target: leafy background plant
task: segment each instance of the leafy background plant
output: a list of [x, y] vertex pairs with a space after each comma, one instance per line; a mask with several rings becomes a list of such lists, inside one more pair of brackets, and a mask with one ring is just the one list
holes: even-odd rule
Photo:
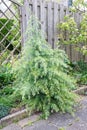
[[2, 104], [0, 104], [0, 119], [5, 116], [9, 114], [9, 109], [10, 111], [9, 107], [6, 106]]
[[0, 68], [0, 119], [5, 116], [9, 114], [9, 113], [12, 108], [17, 108], [15, 107], [21, 106], [22, 108], [23, 104], [22, 102], [21, 104], [21, 98], [20, 94], [16, 93], [17, 94], [14, 94], [14, 90], [12, 86], [14, 79], [14, 75], [12, 71], [12, 67], [11, 64], [3, 64], [5, 65], [1, 65]]
[[11, 84], [13, 80], [13, 75], [11, 71], [11, 65], [9, 64], [5, 65], [1, 65], [0, 68], [0, 88], [3, 88], [7, 85]]
[[[73, 74], [77, 80], [77, 83], [82, 84], [87, 84], [87, 72], [86, 74], [87, 68], [87, 63], [85, 59], [85, 58], [87, 55], [87, 3], [86, 3], [82, 0], [81, 1], [77, 0], [75, 0], [75, 3], [74, 1], [73, 5], [70, 10], [71, 10], [72, 13], [69, 15], [65, 16], [64, 20], [65, 21], [59, 24], [61, 25], [58, 25], [58, 27], [60, 30], [60, 35], [58, 36], [60, 40], [59, 41], [58, 43], [61, 45], [62, 44], [71, 45], [73, 46], [74, 44], [74, 48], [72, 49], [76, 49], [75, 50], [80, 52], [80, 55], [82, 52], [83, 62], [82, 60], [75, 62], [72, 61], [71, 66], [72, 68], [73, 66], [73, 72], [71, 72], [71, 74], [74, 73]], [[80, 23], [78, 25], [76, 22], [73, 16], [74, 13], [80, 13], [81, 16], [82, 14], [82, 19]]]
[[87, 51], [86, 53], [87, 39], [87, 28], [86, 24], [87, 16], [85, 15], [84, 15], [82, 20], [79, 26], [79, 28], [73, 17], [69, 16], [65, 16], [65, 21], [59, 24], [61, 25], [58, 25], [58, 29], [59, 28], [61, 33], [60, 34], [59, 36], [58, 36], [60, 40], [59, 39], [59, 44], [69, 44], [76, 45], [77, 50], [83, 53], [83, 55], [86, 55]]
[[86, 62], [82, 60], [77, 62], [73, 62], [69, 65], [73, 68], [70, 70], [70, 74], [74, 76], [75, 78], [76, 80], [77, 78], [77, 82], [80, 86], [83, 85], [87, 85], [87, 62]]
[[[62, 44], [73, 44], [77, 46], [78, 50], [82, 52], [85, 55], [87, 52], [87, 28], [86, 24], [87, 20], [87, 3], [84, 1], [82, 0], [78, 1], [80, 0], [75, 0], [75, 3], [74, 1], [73, 5], [70, 9], [71, 13], [66, 16], [65, 15], [64, 22], [61, 22], [58, 26], [58, 27], [60, 30], [60, 35], [58, 36], [60, 40], [59, 43]], [[75, 20], [73, 16], [74, 13], [80, 13], [80, 14], [82, 17], [82, 19], [80, 23], [78, 24]], [[80, 44], [80, 48], [79, 46]]]

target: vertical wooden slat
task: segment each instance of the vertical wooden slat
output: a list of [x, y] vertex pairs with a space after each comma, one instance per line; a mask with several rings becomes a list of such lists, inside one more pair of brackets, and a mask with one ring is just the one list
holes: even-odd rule
[[[68, 56], [70, 60], [70, 45], [66, 45], [66, 53]], [[66, 8], [66, 12], [65, 16], [68, 16], [69, 14], [69, 10], [70, 9]], [[67, 41], [68, 39], [68, 34], [69, 33], [65, 32], [66, 38]]]
[[[82, 16], [80, 11], [79, 13], [80, 19], [80, 23], [81, 23], [83, 16], [83, 14]], [[80, 55], [79, 53], [80, 57], [79, 61], [80, 60], [83, 60], [83, 55], [80, 51]], [[82, 48], [82, 47], [81, 43], [79, 47]]]
[[[71, 61], [73, 61], [73, 53], [74, 55], [73, 49], [73, 45], [70, 44], [69, 47], [70, 52], [70, 56], [69, 56]], [[69, 16], [72, 16], [73, 15], [70, 9], [69, 10]]]
[[45, 15], [44, 17], [45, 12], [45, 8], [44, 5], [45, 1], [41, 0], [40, 3], [41, 13], [40, 11], [41, 15], [41, 29], [44, 33], [45, 31], [45, 20], [44, 22], [45, 18]]
[[48, 5], [48, 42], [52, 47], [52, 2], [49, 2]]
[[62, 5], [60, 5], [60, 22], [63, 22], [64, 20], [64, 15], [65, 17], [64, 10], [64, 6]]
[[[65, 17], [64, 10], [64, 6], [62, 5], [60, 5], [60, 22], [63, 22], [64, 20], [64, 15]], [[64, 45], [60, 45], [62, 46], [60, 48], [64, 50]], [[60, 33], [61, 35], [61, 32]]]
[[85, 56], [85, 60], [87, 63], [87, 56]]
[[22, 6], [21, 9], [21, 26], [22, 30], [21, 28], [22, 34], [22, 44], [24, 47], [25, 38], [26, 26], [25, 13], [25, 6]]
[[28, 0], [25, 0], [24, 2], [25, 10], [26, 22], [26, 28], [27, 28], [29, 21], [30, 15], [30, 11], [29, 4]]
[[70, 49], [71, 53], [70, 51], [71, 54], [71, 58], [70, 58], [73, 62], [76, 58], [76, 52], [75, 48], [76, 50], [75, 45], [71, 45], [71, 51]]
[[52, 8], [51, 6], [52, 10], [52, 47], [54, 50], [54, 2], [52, 2]]
[[58, 28], [57, 30], [58, 18], [58, 4], [56, 3], [54, 3], [54, 26], [53, 24], [54, 30], [54, 49], [56, 47], [56, 43], [58, 39], [58, 30], [57, 32]]
[[38, 14], [37, 16], [37, 0], [32, 0], [33, 4], [33, 12], [36, 18], [37, 18]]
[[33, 4], [32, 0], [28, 0], [30, 12], [30, 15], [34, 14], [33, 13], [33, 6], [32, 2]]
[[41, 19], [41, 13], [40, 6], [37, 6], [37, 17], [40, 22]]
[[[65, 22], [65, 18], [67, 11], [66, 7], [64, 5], [64, 18], [63, 18]], [[66, 31], [64, 32], [65, 36], [65, 41], [67, 39], [67, 35]], [[66, 45], [64, 45], [64, 50], [66, 53]]]
[[[77, 19], [78, 23], [77, 21], [78, 27], [79, 28], [81, 20], [80, 13], [78, 11], [78, 21]], [[82, 59], [82, 55], [79, 51], [78, 54], [78, 59], [76, 60], [78, 60]], [[81, 45], [78, 46], [81, 47]]]
[[45, 6], [47, 4], [45, 3], [44, 3], [45, 8], [44, 9], [44, 30], [46, 35], [45, 38], [47, 42], [48, 40], [48, 7]]
[[57, 31], [58, 35], [58, 42], [60, 39], [60, 31], [59, 27], [60, 21], [60, 5], [58, 3], [57, 15], [58, 19], [57, 23], [58, 22], [57, 26], [58, 25]]
[[[80, 21], [79, 12], [78, 14], [77, 12], [76, 19], [77, 26], [79, 29]], [[80, 54], [79, 51], [75, 50], [76, 51], [75, 55], [76, 53], [76, 60], [77, 62], [80, 58]]]
[[[79, 57], [79, 53], [76, 49], [76, 44], [75, 46], [73, 43], [71, 52], [72, 54], [72, 61], [78, 61]], [[74, 18], [77, 23], [78, 26], [79, 24], [79, 17], [78, 13], [74, 13]]]
[[27, 38], [27, 35], [25, 35], [27, 28], [29, 20], [30, 13], [29, 12], [29, 4], [28, 0], [25, 0], [24, 3], [25, 4], [21, 7], [21, 11], [22, 15], [21, 13], [22, 19], [21, 17], [22, 30], [22, 40], [23, 44], [22, 42], [23, 46]]

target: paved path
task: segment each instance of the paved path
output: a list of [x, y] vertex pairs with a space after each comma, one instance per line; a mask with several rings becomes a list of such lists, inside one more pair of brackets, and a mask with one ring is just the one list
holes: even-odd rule
[[50, 116], [51, 117], [47, 120], [39, 120], [38, 122], [38, 117], [39, 116], [35, 115], [29, 118], [24, 119], [15, 124], [15, 123], [12, 124], [2, 129], [3, 130], [87, 130], [87, 97], [84, 97], [82, 101], [81, 101], [78, 109], [76, 110], [75, 115], [73, 118], [71, 115], [67, 114], [61, 114], [57, 113]]

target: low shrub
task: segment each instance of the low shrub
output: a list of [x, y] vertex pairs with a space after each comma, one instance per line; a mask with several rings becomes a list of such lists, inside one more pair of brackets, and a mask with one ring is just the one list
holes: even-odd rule
[[0, 65], [0, 89], [6, 86], [7, 85], [11, 84], [13, 80], [13, 75], [11, 71], [11, 65], [9, 64], [5, 65]]
[[6, 106], [11, 107], [9, 108], [14, 108], [21, 104], [21, 96], [17, 94], [15, 95], [10, 95], [0, 96], [0, 104], [4, 104]]
[[82, 60], [82, 61], [75, 62], [71, 63], [72, 69], [73, 67], [72, 71], [72, 75], [77, 79], [77, 84], [78, 82], [81, 86], [81, 84], [86, 85], [87, 83], [87, 62], [86, 62]]
[[10, 108], [9, 107], [4, 105], [5, 104], [0, 104], [0, 119], [3, 117], [7, 116], [9, 114]]
[[74, 95], [71, 91], [74, 87], [75, 89], [75, 82], [73, 78], [68, 74], [68, 59], [64, 51], [58, 48], [54, 50], [52, 49], [51, 48], [45, 40], [43, 36], [42, 37], [42, 33], [38, 28], [38, 24], [37, 20], [33, 19], [33, 22], [30, 22], [29, 27], [27, 31], [27, 35], [28, 37], [24, 47], [23, 48], [22, 56], [21, 57], [19, 61], [15, 64], [13, 69], [15, 74], [15, 81], [14, 83], [15, 93], [20, 93], [22, 96], [23, 102], [24, 100], [26, 104], [29, 109], [29, 110], [33, 111], [33, 110], [42, 112], [42, 117], [46, 119], [47, 119], [50, 114], [51, 113], [55, 111], [56, 112], [60, 111], [65, 112], [72, 112], [72, 107], [74, 103]]
[[5, 86], [4, 88], [0, 90], [0, 96], [11, 95], [14, 91], [11, 85], [7, 85], [9, 86]]
[[4, 64], [6, 65], [1, 65], [0, 68], [0, 118], [4, 117], [4, 116], [8, 115], [12, 107], [13, 108], [14, 108], [21, 104], [21, 96], [17, 93], [18, 94], [14, 94], [14, 90], [12, 86], [13, 80], [14, 80], [14, 76], [12, 70], [12, 68], [10, 64]]
[[1, 88], [0, 95], [0, 110], [1, 114], [0, 112], [0, 118], [1, 118], [8, 115], [10, 111], [12, 108], [21, 107], [25, 104], [23, 103], [21, 103], [21, 99], [22, 101], [21, 96], [21, 95], [17, 93], [18, 94], [14, 94], [14, 91], [12, 87], [11, 86], [8, 86], [4, 87], [2, 90]]

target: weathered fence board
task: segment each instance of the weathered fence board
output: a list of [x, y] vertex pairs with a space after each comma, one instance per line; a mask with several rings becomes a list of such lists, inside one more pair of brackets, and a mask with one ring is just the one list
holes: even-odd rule
[[41, 9], [40, 8], [41, 14], [41, 29], [44, 33], [45, 31], [45, 20], [44, 22], [45, 14], [44, 16], [45, 12], [44, 5], [44, 1], [42, 0], [40, 1], [40, 5]]
[[58, 40], [58, 35], [57, 37], [58, 31], [57, 27], [58, 21], [58, 4], [54, 3], [54, 26], [53, 24], [54, 32], [54, 36], [53, 34], [54, 38], [54, 49], [56, 47], [56, 43]]
[[48, 41], [51, 45], [52, 47], [52, 3], [50, 1], [48, 4]]

